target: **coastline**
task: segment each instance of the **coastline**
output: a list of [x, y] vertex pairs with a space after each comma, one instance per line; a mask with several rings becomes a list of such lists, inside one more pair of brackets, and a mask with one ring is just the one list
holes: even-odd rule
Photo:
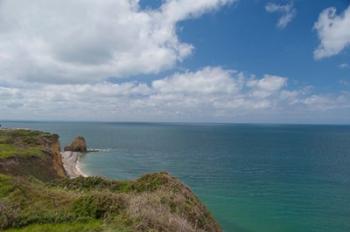
[[79, 163], [80, 156], [83, 154], [79, 152], [65, 151], [63, 152], [61, 152], [62, 160], [65, 171], [69, 178], [75, 178], [81, 176], [86, 177], [89, 176], [85, 174], [81, 169]]
[[77, 170], [80, 174], [80, 176], [86, 177], [90, 176], [88, 175], [84, 172], [82, 171], [80, 163], [80, 158], [82, 154], [80, 154], [76, 162], [76, 166], [75, 164]]
[[[93, 230], [104, 231], [151, 231], [163, 230], [168, 231], [222, 231], [219, 225], [204, 205], [189, 188], [176, 178], [165, 172], [151, 173], [146, 174], [134, 180], [111, 180], [101, 177], [91, 179], [78, 177], [85, 176], [82, 170], [83, 164], [80, 160], [87, 151], [85, 139], [78, 136], [72, 143], [61, 150], [58, 135], [39, 131], [0, 131], [1, 142], [0, 151], [0, 202], [4, 200], [7, 204], [0, 204], [0, 230], [47, 231], [66, 231], [70, 230], [89, 231]], [[18, 208], [18, 203], [24, 200], [27, 201]], [[88, 218], [82, 222], [81, 218]], [[2, 149], [9, 147], [12, 149]]]

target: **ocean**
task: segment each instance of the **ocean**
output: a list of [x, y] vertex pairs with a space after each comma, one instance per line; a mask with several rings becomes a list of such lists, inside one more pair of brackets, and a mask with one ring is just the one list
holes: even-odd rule
[[296, 232], [311, 231], [343, 232], [350, 231], [350, 126], [306, 125], [210, 124], [140, 123], [53, 122], [2, 122], [3, 127], [15, 127], [39, 129], [59, 134], [62, 146], [70, 143], [75, 136], [80, 135], [85, 137], [90, 148], [99, 149], [99, 152], [89, 153], [81, 158], [80, 164], [83, 171], [88, 174], [120, 179], [132, 179], [149, 172], [166, 171], [179, 178], [193, 190], [207, 206], [226, 232]]

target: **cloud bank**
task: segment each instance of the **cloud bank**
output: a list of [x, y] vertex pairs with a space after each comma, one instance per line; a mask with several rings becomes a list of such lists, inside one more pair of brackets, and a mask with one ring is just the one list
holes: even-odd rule
[[160, 121], [189, 121], [195, 119], [199, 121], [217, 121], [250, 120], [256, 117], [260, 119], [277, 115], [286, 116], [301, 113], [304, 117], [306, 111], [313, 115], [337, 109], [349, 109], [349, 93], [335, 96], [321, 95], [314, 94], [309, 88], [289, 89], [288, 84], [288, 78], [279, 76], [267, 75], [258, 78], [253, 75], [246, 75], [237, 71], [224, 69], [220, 67], [206, 67], [193, 72], [188, 71], [171, 75], [162, 79], [155, 80], [150, 83], [126, 81], [118, 83], [101, 82], [96, 84], [31, 84], [24, 87], [0, 87], [0, 111], [5, 113], [1, 116], [6, 116], [13, 119], [20, 118], [24, 115], [29, 116], [33, 119], [40, 119], [43, 115], [52, 119], [69, 119], [74, 118], [84, 120], [103, 120], [110, 121], [117, 120]]
[[234, 2], [234, 0], [203, 0], [199, 1], [179, 0], [166, 0], [159, 9], [149, 10], [140, 9], [139, 0], [106, 0], [102, 1], [90, 0], [54, 0], [50, 1], [40, 0], [27, 1], [15, 0], [1, 0], [0, 5], [0, 69], [2, 73], [0, 81], [11, 85], [14, 81], [24, 81], [54, 83], [82, 83], [103, 81], [108, 77], [126, 77], [139, 74], [153, 74], [170, 68], [182, 61], [192, 53], [193, 46], [179, 40], [176, 29], [177, 23], [185, 19], [196, 17]]

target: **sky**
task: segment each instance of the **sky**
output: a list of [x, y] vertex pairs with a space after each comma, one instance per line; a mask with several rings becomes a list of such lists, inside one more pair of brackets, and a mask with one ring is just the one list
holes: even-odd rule
[[198, 0], [74, 0], [34, 0], [30, 1], [12, 0], [0, 0], [0, 120], [105, 121], [191, 122], [274, 123], [350, 124], [350, 0]]

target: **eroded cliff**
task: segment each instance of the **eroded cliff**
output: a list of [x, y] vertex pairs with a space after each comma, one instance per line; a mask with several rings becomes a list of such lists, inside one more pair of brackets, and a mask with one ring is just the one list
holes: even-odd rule
[[21, 129], [20, 130], [6, 129], [0, 129], [0, 173], [16, 176], [32, 176], [41, 180], [50, 180], [66, 176], [62, 163], [60, 150], [59, 137], [58, 135], [46, 133], [38, 131], [33, 131]]

